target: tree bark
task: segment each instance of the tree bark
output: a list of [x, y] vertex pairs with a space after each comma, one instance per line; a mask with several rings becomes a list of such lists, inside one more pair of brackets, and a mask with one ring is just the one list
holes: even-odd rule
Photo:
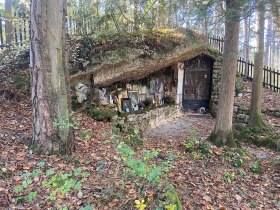
[[[65, 47], [65, 22], [66, 2], [63, 0], [31, 0], [31, 32], [30, 61], [31, 73], [32, 93], [33, 127], [33, 138], [31, 143], [37, 147], [38, 151], [47, 154], [67, 154], [72, 153], [74, 137], [70, 117], [70, 104], [68, 76], [68, 72], [66, 68], [67, 59]], [[58, 122], [56, 127], [54, 122]]]
[[9, 19], [11, 20], [6, 20], [5, 23], [6, 40], [6, 44], [10, 44], [12, 43], [14, 38], [13, 31], [13, 27], [11, 19], [12, 15], [12, 4], [11, 0], [5, 0], [5, 13], [9, 14], [10, 18]]
[[232, 123], [233, 107], [235, 91], [236, 69], [237, 63], [238, 49], [238, 45], [240, 22], [240, 15], [239, 0], [227, 0], [226, 3], [225, 26], [225, 38], [223, 58], [223, 62], [221, 80], [219, 101], [218, 105], [217, 116], [215, 127], [210, 138], [215, 144], [219, 146], [223, 145], [234, 146], [235, 144], [232, 132]]
[[250, 127], [262, 127], [265, 125], [262, 119], [261, 108], [262, 101], [263, 81], [263, 77], [264, 55], [264, 42], [265, 20], [265, 12], [263, 4], [262, 4], [258, 6], [258, 20], [257, 25], [258, 23], [257, 40], [257, 52], [255, 53], [254, 66], [254, 73], [252, 89], [251, 103], [250, 110], [249, 119], [249, 123]]

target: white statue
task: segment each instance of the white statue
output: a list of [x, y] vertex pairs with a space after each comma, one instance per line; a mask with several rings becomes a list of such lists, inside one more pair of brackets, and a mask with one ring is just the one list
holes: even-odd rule
[[82, 103], [83, 101], [87, 100], [87, 96], [89, 92], [89, 88], [84, 84], [80, 83], [78, 83], [75, 87], [77, 99], [78, 103]]
[[105, 87], [104, 89], [102, 86], [102, 90], [99, 90], [99, 99], [101, 104], [104, 105], [108, 105], [109, 103], [108, 98], [105, 97], [106, 91], [107, 91]]

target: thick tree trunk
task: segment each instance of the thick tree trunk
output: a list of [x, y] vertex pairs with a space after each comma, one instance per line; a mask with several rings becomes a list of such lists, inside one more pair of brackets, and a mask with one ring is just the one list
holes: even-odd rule
[[6, 40], [6, 44], [10, 44], [12, 43], [14, 38], [13, 31], [13, 27], [11, 19], [12, 13], [12, 4], [11, 0], [5, 0], [5, 12], [10, 15], [10, 20], [6, 20], [5, 23]]
[[252, 91], [251, 102], [249, 120], [249, 125], [252, 127], [262, 127], [265, 125], [262, 119], [261, 110], [262, 99], [263, 83], [263, 76], [264, 54], [264, 41], [265, 19], [265, 12], [264, 7], [263, 5], [259, 5], [258, 10], [258, 27], [257, 36], [258, 48], [256, 54], [255, 52], [254, 69], [254, 73]]
[[[34, 116], [33, 127], [33, 135], [32, 144], [36, 145], [39, 151], [48, 154], [62, 154], [71, 153], [73, 149], [73, 127], [69, 119], [70, 115], [68, 88], [68, 74], [66, 68], [65, 43], [65, 19], [66, 5], [64, 0], [32, 0], [31, 5], [31, 47], [30, 53], [31, 57], [30, 61], [31, 71], [33, 118]], [[57, 126], [53, 125], [55, 121], [59, 124]]]
[[237, 64], [238, 48], [239, 31], [240, 23], [240, 14], [238, 0], [226, 0], [225, 35], [225, 40], [223, 58], [223, 63], [221, 80], [220, 93], [217, 113], [217, 117], [215, 127], [213, 132], [210, 138], [215, 144], [219, 146], [223, 145], [234, 146], [235, 144], [234, 139], [232, 133], [232, 123], [233, 107], [235, 91], [236, 69]]

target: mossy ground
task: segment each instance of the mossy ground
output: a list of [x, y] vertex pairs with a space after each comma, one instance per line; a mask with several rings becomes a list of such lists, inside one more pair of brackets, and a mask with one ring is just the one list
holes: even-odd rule
[[220, 130], [216, 133], [212, 133], [209, 137], [208, 140], [213, 143], [217, 146], [219, 147], [222, 146], [235, 147], [236, 145], [236, 144], [235, 140], [233, 136], [233, 132], [232, 131], [226, 132]]
[[280, 118], [280, 110], [272, 110], [266, 109], [268, 110], [263, 110], [261, 111], [267, 115], [272, 116], [279, 118]]
[[280, 135], [273, 130], [273, 128], [269, 127], [253, 127], [253, 128], [246, 125], [240, 124], [234, 124], [233, 134], [237, 142], [242, 142], [255, 144], [256, 146], [269, 148], [274, 149], [280, 151], [280, 145], [279, 143]]

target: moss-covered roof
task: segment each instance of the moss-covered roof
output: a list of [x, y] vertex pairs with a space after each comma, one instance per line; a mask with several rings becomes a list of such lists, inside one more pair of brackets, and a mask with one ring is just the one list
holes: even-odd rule
[[95, 84], [101, 86], [106, 86], [118, 81], [128, 81], [142, 79], [155, 72], [162, 69], [177, 63], [185, 61], [195, 57], [200, 54], [206, 54], [214, 59], [218, 57], [220, 53], [210, 48], [206, 38], [190, 30], [183, 29], [179, 30], [167, 29], [156, 29], [152, 31], [144, 31], [137, 33], [122, 35], [111, 35], [110, 37], [102, 36], [97, 39], [88, 41], [87, 47], [90, 45], [90, 49], [87, 48], [88, 52], [86, 58], [83, 62], [87, 64], [85, 70], [72, 75], [70, 78], [73, 85], [79, 82], [88, 83], [91, 74], [94, 76]]

